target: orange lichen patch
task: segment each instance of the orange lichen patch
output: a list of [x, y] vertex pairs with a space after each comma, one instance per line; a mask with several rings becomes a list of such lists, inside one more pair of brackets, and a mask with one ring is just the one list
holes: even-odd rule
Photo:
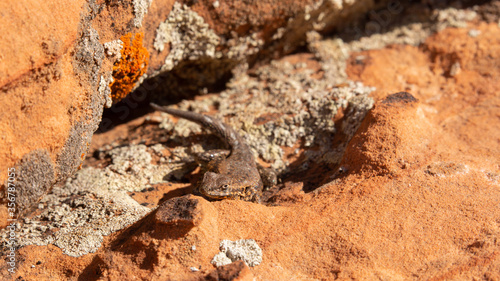
[[132, 34], [128, 33], [120, 38], [123, 43], [123, 47], [121, 51], [121, 59], [113, 65], [113, 75], [114, 81], [110, 84], [112, 100], [116, 103], [125, 97], [130, 93], [138, 79], [144, 74], [147, 68], [149, 59], [149, 54], [147, 50], [143, 45], [143, 33], [137, 33], [132, 41]]
[[81, 169], [83, 165], [83, 161], [84, 161], [86, 157], [86, 151], [87, 152], [88, 152], [90, 144], [90, 142], [89, 144], [87, 141], [86, 146], [85, 152], [81, 153], [81, 161], [82, 161], [77, 169], [78, 170], [80, 170]]
[[82, 153], [81, 156], [81, 161], [82, 161], [77, 169], [78, 170], [80, 170], [82, 168], [83, 162], [85, 159], [85, 155], [86, 157], [85, 153]]

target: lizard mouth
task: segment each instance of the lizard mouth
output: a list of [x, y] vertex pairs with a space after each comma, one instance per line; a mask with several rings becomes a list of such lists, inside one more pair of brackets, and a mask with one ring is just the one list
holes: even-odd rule
[[229, 198], [231, 194], [228, 192], [211, 192], [201, 188], [200, 191], [201, 194], [208, 198], [212, 199], [216, 199], [220, 200]]
[[241, 197], [241, 193], [239, 189], [234, 187], [227, 184], [225, 184], [215, 189], [204, 188], [200, 188], [200, 193], [206, 197], [212, 199], [220, 200], [225, 199], [236, 199]]

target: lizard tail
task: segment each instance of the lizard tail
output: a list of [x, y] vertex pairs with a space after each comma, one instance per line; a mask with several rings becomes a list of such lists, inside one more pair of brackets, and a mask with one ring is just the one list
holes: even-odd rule
[[230, 146], [234, 148], [242, 142], [240, 140], [241, 138], [237, 132], [232, 129], [232, 127], [217, 119], [206, 115], [188, 111], [184, 111], [161, 106], [150, 102], [150, 106], [159, 111], [165, 112], [174, 116], [186, 119], [199, 124], [211, 130], [215, 133]]

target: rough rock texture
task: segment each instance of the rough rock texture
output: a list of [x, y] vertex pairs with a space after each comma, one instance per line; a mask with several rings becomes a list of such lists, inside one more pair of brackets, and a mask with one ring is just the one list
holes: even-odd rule
[[241, 261], [237, 261], [228, 265], [220, 267], [215, 271], [205, 277], [205, 280], [224, 280], [247, 281], [255, 280], [254, 276], [245, 263]]
[[[16, 249], [16, 273], [9, 274], [7, 259], [0, 260], [0, 275], [2, 279], [161, 280], [246, 280], [317, 279], [498, 280], [500, 270], [500, 162], [500, 83], [500, 29], [497, 14], [483, 7], [464, 10], [446, 9], [434, 15], [437, 23], [417, 22], [383, 27], [386, 31], [354, 40], [321, 37], [318, 33], [307, 33], [307, 53], [296, 54], [249, 69], [240, 66], [224, 91], [179, 103], [178, 107], [220, 116], [245, 135], [261, 164], [275, 167], [280, 173], [281, 183], [265, 192], [264, 205], [228, 200], [212, 202], [190, 194], [200, 176], [193, 166], [176, 163], [187, 158], [190, 150], [220, 147], [218, 142], [198, 128], [157, 113], [149, 114], [96, 136], [90, 148], [92, 155], [72, 178], [41, 199], [34, 213], [17, 226], [18, 241], [39, 241]], [[222, 240], [242, 240], [253, 239], [262, 250], [262, 263], [251, 268], [238, 261], [216, 269], [211, 263]], [[35, 162], [22, 160], [23, 166], [51, 168], [46, 161]], [[475, 11], [487, 11], [488, 22], [474, 15]], [[91, 46], [96, 36], [89, 32], [84, 43]], [[84, 246], [86, 251], [70, 256], [75, 246]], [[140, 8], [155, 3], [133, 1]], [[134, 9], [135, 14], [149, 17], [141, 9]], [[42, 151], [35, 154], [44, 159], [50, 154]], [[33, 174], [40, 179], [47, 174], [41, 171]], [[2, 229], [3, 243], [10, 233]], [[193, 6], [207, 4], [198, 0]], [[2, 249], [3, 258], [10, 249]], [[223, 2], [210, 3], [215, 8]]]
[[[45, 158], [35, 159], [40, 153], [50, 157], [48, 164], [40, 166], [47, 178], [35, 192], [23, 189], [35, 189], [30, 184], [38, 179], [26, 174], [16, 182], [23, 203], [16, 207], [22, 211], [33, 205], [57, 181], [63, 181], [75, 171], [86, 157], [92, 136], [101, 120], [103, 109], [120, 100], [149, 77], [133, 98], [143, 100], [152, 93], [169, 93], [170, 98], [191, 93], [201, 93], [212, 87], [220, 87], [238, 65], [255, 60], [258, 53], [265, 57], [289, 53], [306, 42], [306, 31], [314, 30], [326, 33], [340, 24], [354, 20], [376, 4], [371, 1], [301, 1], [297, 0], [279, 1], [179, 1], [165, 0], [103, 1], [99, 0], [79, 1], [62, 1], [46, 4], [23, 0], [0, 3], [2, 14], [0, 29], [2, 36], [0, 44], [0, 102], [2, 137], [0, 141], [0, 171], [6, 171], [8, 167], [23, 169], [20, 161], [27, 156], [37, 162], [45, 162]], [[130, 115], [130, 109], [115, 112], [122, 121]], [[7, 173], [0, 173], [0, 182], [4, 187]]]
[[220, 251], [214, 258], [211, 263], [217, 267], [231, 263], [240, 260], [244, 261], [248, 266], [253, 267], [259, 265], [262, 261], [262, 251], [256, 242], [252, 239], [243, 239], [241, 240], [233, 241], [225, 240], [221, 241], [220, 246]]
[[[28, 207], [50, 188], [56, 179], [63, 179], [71, 174], [80, 164], [90, 144], [92, 135], [99, 123], [103, 107], [104, 99], [91, 89], [91, 83], [98, 83], [91, 75], [97, 75], [100, 62], [104, 56], [96, 43], [96, 34], [85, 30], [79, 24], [79, 14], [82, 8], [83, 1], [65, 1], [44, 5], [28, 1], [0, 3], [3, 16], [0, 29], [3, 39], [0, 45], [1, 60], [0, 71], [1, 106], [0, 125], [2, 129], [2, 137], [0, 141], [0, 169], [5, 170], [9, 167], [13, 167], [24, 176], [16, 178], [16, 185], [19, 191], [19, 209]], [[28, 159], [32, 166], [36, 166], [37, 173], [29, 173], [30, 169], [22, 159]], [[1, 173], [0, 182], [4, 182], [7, 174]], [[44, 175], [42, 181], [38, 175]]]

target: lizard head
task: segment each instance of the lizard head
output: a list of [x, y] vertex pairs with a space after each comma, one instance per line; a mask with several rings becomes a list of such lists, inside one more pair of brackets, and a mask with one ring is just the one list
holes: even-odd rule
[[240, 199], [250, 201], [257, 195], [257, 187], [252, 185], [251, 183], [241, 179], [236, 179], [223, 175], [211, 172], [206, 172], [199, 188], [200, 192], [207, 197], [213, 199]]

